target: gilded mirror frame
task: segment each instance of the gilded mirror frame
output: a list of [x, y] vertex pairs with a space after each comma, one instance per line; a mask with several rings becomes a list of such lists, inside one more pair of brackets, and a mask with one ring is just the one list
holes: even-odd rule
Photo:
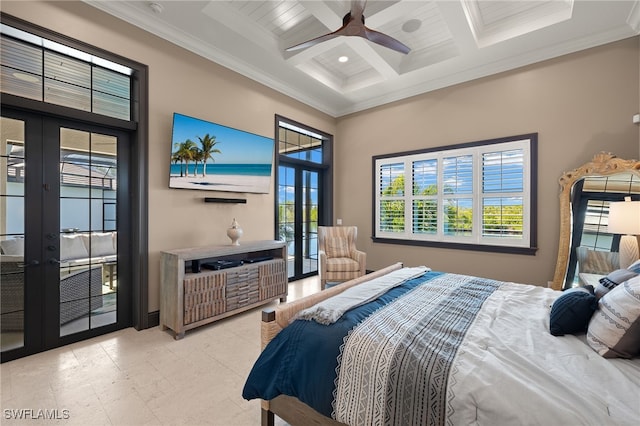
[[571, 191], [575, 182], [587, 176], [607, 176], [620, 173], [628, 172], [640, 177], [640, 161], [636, 160], [629, 160], [621, 159], [610, 153], [601, 152], [595, 155], [591, 161], [569, 172], [564, 173], [559, 179], [560, 189], [560, 228], [558, 254], [556, 267], [551, 287], [555, 290], [560, 290], [564, 287], [570, 254], [572, 235], [572, 222]]

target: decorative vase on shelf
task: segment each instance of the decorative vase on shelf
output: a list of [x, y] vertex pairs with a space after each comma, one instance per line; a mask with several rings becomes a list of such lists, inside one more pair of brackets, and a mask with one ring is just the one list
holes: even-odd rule
[[227, 233], [228, 237], [232, 240], [231, 245], [239, 245], [239, 240], [243, 234], [243, 230], [242, 229], [239, 225], [235, 218], [234, 218], [232, 222], [231, 227], [227, 229]]

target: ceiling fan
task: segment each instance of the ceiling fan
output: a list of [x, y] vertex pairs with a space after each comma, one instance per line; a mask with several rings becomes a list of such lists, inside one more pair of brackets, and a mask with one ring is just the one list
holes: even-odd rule
[[410, 52], [410, 48], [399, 41], [385, 34], [366, 27], [365, 24], [364, 9], [366, 4], [366, 0], [352, 0], [351, 5], [351, 10], [343, 18], [343, 23], [342, 27], [335, 31], [330, 33], [287, 48], [286, 51], [293, 51], [307, 48], [325, 41], [341, 36], [357, 36], [362, 37], [372, 42], [396, 51], [406, 54]]

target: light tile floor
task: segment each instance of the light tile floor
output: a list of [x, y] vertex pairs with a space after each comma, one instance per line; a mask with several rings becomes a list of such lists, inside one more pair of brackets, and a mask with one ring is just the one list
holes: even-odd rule
[[[185, 338], [175, 341], [170, 331], [162, 331], [157, 327], [140, 331], [130, 328], [0, 365], [1, 403], [0, 424], [5, 425], [24, 424], [107, 425], [260, 425], [260, 401], [247, 401], [242, 398], [241, 393], [244, 382], [260, 350], [260, 320], [262, 307], [186, 332]], [[315, 277], [290, 283], [288, 301], [319, 291], [319, 280]], [[277, 418], [276, 425], [286, 424]], [[23, 419], [15, 419], [22, 414]]]

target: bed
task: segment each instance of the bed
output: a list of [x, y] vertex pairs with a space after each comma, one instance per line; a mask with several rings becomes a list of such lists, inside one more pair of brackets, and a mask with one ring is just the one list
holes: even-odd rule
[[[640, 419], [640, 360], [636, 354], [638, 340], [626, 340], [627, 347], [621, 353], [628, 358], [612, 358], [611, 347], [597, 351], [590, 345], [602, 342], [593, 336], [582, 333], [555, 336], [550, 333], [550, 308], [563, 293], [548, 288], [432, 271], [428, 268], [403, 268], [402, 264], [395, 264], [381, 270], [263, 313], [262, 334], [263, 350], [247, 379], [243, 392], [245, 399], [262, 398], [262, 425], [274, 424], [274, 413], [291, 425], [328, 424], [371, 425], [378, 424], [463, 425], [555, 424], [636, 425]], [[627, 288], [633, 310], [640, 306], [640, 280], [640, 276]], [[640, 321], [636, 321], [630, 331], [638, 336]]]

